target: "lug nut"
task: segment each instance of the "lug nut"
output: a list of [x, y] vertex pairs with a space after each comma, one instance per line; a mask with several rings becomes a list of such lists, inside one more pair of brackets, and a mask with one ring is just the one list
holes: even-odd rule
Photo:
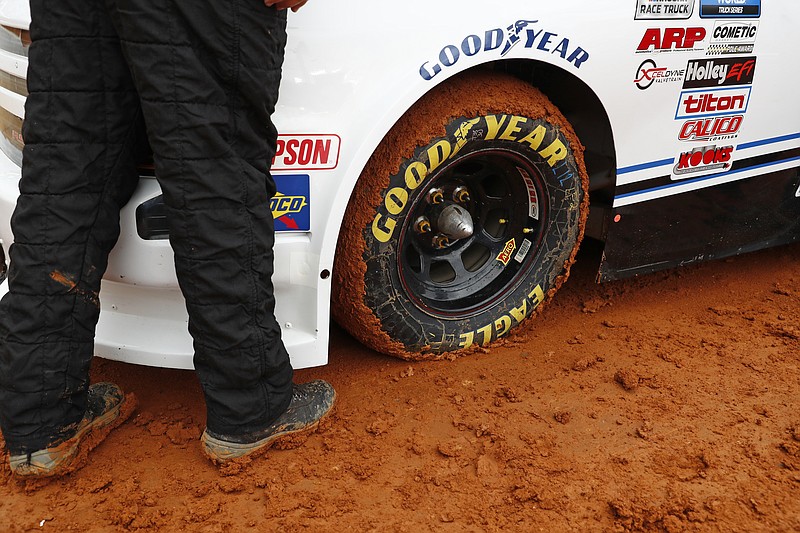
[[458, 186], [453, 192], [453, 197], [455, 201], [461, 204], [464, 204], [470, 201], [470, 197], [469, 190], [463, 186]]
[[503, 225], [508, 223], [508, 220], [502, 218], [498, 220], [499, 225], [500, 224]]
[[437, 249], [441, 249], [445, 248], [450, 245], [450, 240], [446, 235], [438, 234], [433, 237], [432, 242], [433, 246]]
[[523, 231], [524, 234], [530, 234], [534, 232], [534, 230], [530, 228], [524, 228]]
[[444, 202], [444, 194], [442, 189], [438, 188], [433, 188], [428, 193], [428, 202], [434, 205]]
[[415, 231], [419, 234], [423, 234], [431, 232], [432, 230], [430, 222], [426, 217], [422, 216], [416, 219], [414, 227]]

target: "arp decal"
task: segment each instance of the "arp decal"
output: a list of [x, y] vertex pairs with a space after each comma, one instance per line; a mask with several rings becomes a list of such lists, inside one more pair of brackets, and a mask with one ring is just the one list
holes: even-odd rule
[[745, 113], [748, 107], [751, 87], [735, 87], [712, 90], [701, 90], [685, 91], [681, 93], [675, 119], [702, 118], [741, 113]]
[[649, 88], [654, 84], [663, 84], [681, 81], [685, 74], [685, 69], [669, 69], [665, 67], [658, 67], [655, 61], [651, 59], [647, 59], [641, 63], [637, 70], [634, 80], [634, 84], [641, 90], [645, 90]]
[[707, 88], [731, 86], [746, 85], [752, 84], [755, 75], [756, 57], [744, 57], [740, 58], [722, 58], [693, 60], [688, 62], [683, 87], [685, 89]]
[[744, 119], [744, 115], [721, 116], [719, 117], [688, 120], [682, 124], [678, 137], [680, 141], [698, 141], [707, 142], [730, 139], [737, 137]]
[[705, 39], [707, 34], [705, 28], [701, 27], [693, 27], [689, 28], [650, 28], [646, 30], [637, 48], [637, 53], [661, 52], [682, 51], [694, 51], [703, 50], [697, 46]]
[[735, 150], [735, 146], [727, 146], [719, 147], [715, 145], [709, 145], [681, 153], [676, 159], [676, 163], [672, 172], [672, 179], [680, 179], [702, 175], [710, 173], [723, 172], [730, 170], [732, 164], [733, 154]]
[[270, 201], [270, 208], [273, 214], [275, 230], [283, 232], [292, 231], [310, 231], [310, 207], [309, 203], [310, 191], [309, 175], [275, 175], [274, 178], [278, 192]]
[[694, 9], [695, 0], [637, 0], [635, 19], [640, 20], [667, 19], [687, 19], [691, 17]]
[[759, 28], [759, 21], [717, 21], [712, 32], [709, 45], [706, 52], [709, 55], [751, 54], [753, 51]]
[[761, 14], [761, 0], [700, 0], [700, 18], [758, 18]]
[[519, 20], [505, 28], [496, 28], [487, 30], [481, 34], [472, 34], [465, 37], [460, 43], [450, 44], [443, 47], [436, 58], [425, 62], [420, 66], [419, 73], [424, 80], [430, 81], [445, 69], [456, 65], [462, 57], [471, 57], [479, 54], [498, 51], [500, 57], [504, 57], [514, 48], [520, 44], [526, 49], [534, 50], [558, 57], [577, 69], [590, 58], [589, 53], [581, 47], [573, 44], [569, 37], [545, 30], [538, 26], [539, 20]]
[[304, 170], [326, 170], [335, 169], [338, 165], [341, 140], [338, 135], [328, 134], [313, 135], [309, 134], [288, 134], [279, 136], [277, 140], [277, 149], [271, 168], [276, 171], [289, 170], [295, 171]]

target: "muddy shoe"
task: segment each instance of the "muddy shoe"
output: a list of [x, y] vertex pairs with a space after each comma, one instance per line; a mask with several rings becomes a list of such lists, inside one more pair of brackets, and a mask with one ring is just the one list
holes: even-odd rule
[[133, 411], [136, 405], [136, 398], [131, 393], [126, 397], [117, 385], [108, 382], [94, 384], [89, 387], [88, 394], [87, 410], [82, 420], [78, 423], [74, 436], [41, 450], [17, 455], [11, 455], [9, 460], [12, 473], [19, 477], [46, 477], [62, 475], [78, 469], [84, 463], [86, 454], [104, 440], [111, 430], [124, 422]]
[[292, 399], [288, 409], [274, 422], [263, 430], [243, 435], [218, 435], [206, 429], [201, 438], [202, 450], [214, 463], [222, 463], [246, 456], [253, 457], [275, 445], [288, 447], [301, 437], [315, 430], [319, 425], [320, 421], [332, 411], [336, 396], [334, 389], [328, 382], [317, 380], [308, 383], [293, 385]]

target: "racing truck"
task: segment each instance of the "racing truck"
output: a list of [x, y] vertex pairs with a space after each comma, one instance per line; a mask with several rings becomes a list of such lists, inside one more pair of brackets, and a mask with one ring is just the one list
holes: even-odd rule
[[[271, 170], [279, 190], [270, 203], [276, 227], [275, 264], [276, 315], [295, 368], [326, 364], [331, 316], [362, 342], [378, 351], [409, 359], [435, 358], [492, 344], [534, 316], [566, 280], [584, 236], [603, 243], [598, 281], [613, 280], [796, 241], [800, 216], [800, 113], [796, 88], [800, 80], [792, 56], [800, 47], [800, 2], [762, 0], [588, 0], [480, 2], [476, 0], [386, 2], [345, 0], [311, 3], [289, 18], [289, 40], [275, 121], [280, 134]], [[192, 368], [192, 346], [184, 301], [178, 288], [159, 186], [152, 172], [143, 167], [137, 191], [121, 213], [121, 235], [104, 276], [95, 353], [104, 358], [160, 367]], [[30, 14], [25, 0], [1, 0], [0, 5], [0, 235], [4, 266], [13, 238], [9, 221], [19, 189]]]

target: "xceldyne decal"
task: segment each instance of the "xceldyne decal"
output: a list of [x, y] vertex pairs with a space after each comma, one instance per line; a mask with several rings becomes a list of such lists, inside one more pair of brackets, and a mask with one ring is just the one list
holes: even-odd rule
[[431, 80], [445, 69], [455, 66], [462, 57], [472, 57], [483, 53], [495, 52], [502, 58], [517, 46], [558, 57], [577, 69], [590, 58], [589, 53], [581, 47], [573, 44], [569, 37], [538, 27], [539, 20], [519, 20], [505, 28], [496, 28], [487, 30], [481, 34], [469, 34], [459, 43], [448, 44], [441, 49], [437, 58], [424, 62], [419, 69], [420, 76], [427, 81]]

